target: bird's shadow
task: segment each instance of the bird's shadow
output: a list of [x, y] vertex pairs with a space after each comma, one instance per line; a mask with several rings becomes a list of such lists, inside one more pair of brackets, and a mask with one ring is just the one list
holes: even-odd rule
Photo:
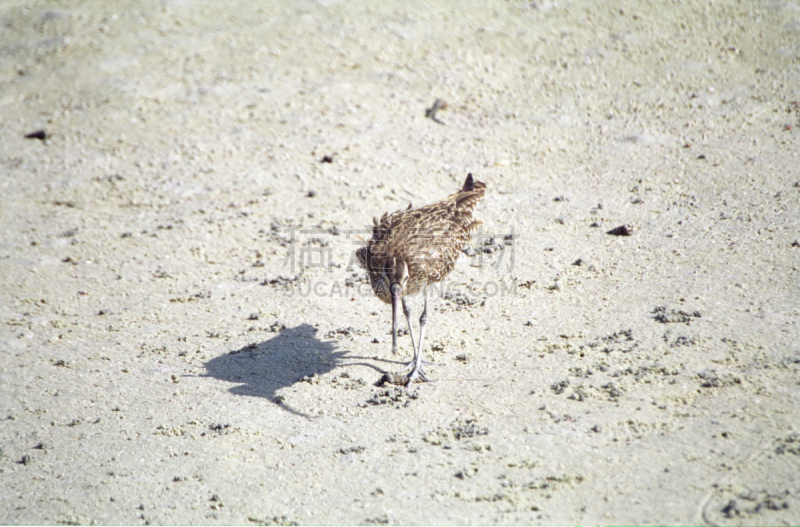
[[[205, 363], [205, 367], [209, 376], [228, 382], [238, 384], [229, 390], [232, 394], [245, 396], [260, 397], [280, 403], [276, 396], [276, 392], [283, 388], [291, 386], [307, 376], [322, 375], [342, 365], [342, 360], [346, 358], [347, 351], [336, 351], [335, 343], [321, 340], [316, 337], [318, 329], [308, 324], [302, 324], [292, 328], [284, 328], [271, 339], [228, 352]], [[280, 407], [298, 415], [309, 416], [281, 402]], [[374, 365], [360, 363], [379, 371]]]

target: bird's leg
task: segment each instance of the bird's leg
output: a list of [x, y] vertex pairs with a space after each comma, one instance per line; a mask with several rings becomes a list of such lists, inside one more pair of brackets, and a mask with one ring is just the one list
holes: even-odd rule
[[[399, 294], [395, 289], [392, 292], [392, 351], [393, 355], [397, 353], [397, 311], [399, 310], [400, 300]], [[403, 299], [403, 303], [405, 306], [405, 299]]]
[[[410, 370], [407, 380], [406, 387], [410, 387], [413, 382], [418, 379], [427, 382], [432, 380], [428, 378], [424, 368], [424, 364], [431, 364], [422, 360], [422, 351], [425, 329], [427, 322], [427, 287], [423, 288], [424, 300], [424, 306], [423, 311], [420, 317], [420, 336], [418, 346], [414, 346], [414, 359], [408, 365], [398, 372], [398, 374]], [[410, 310], [407, 310], [404, 302], [404, 311], [410, 327], [411, 327], [410, 314]], [[413, 332], [412, 333], [412, 345], [414, 345]]]
[[410, 317], [411, 311], [406, 301], [406, 297], [402, 297], [402, 302], [403, 312], [407, 321], [410, 336], [412, 343], [412, 349], [416, 350], [414, 334], [412, 323]]
[[[407, 321], [409, 329], [409, 333], [412, 341], [412, 348], [414, 351], [416, 358], [416, 352], [417, 348], [415, 342], [413, 328], [412, 323], [410, 317], [411, 311], [408, 305], [405, 296], [402, 299], [402, 304], [403, 312]], [[408, 364], [402, 369], [395, 373], [400, 374], [410, 370], [414, 363], [413, 361]]]
[[425, 329], [427, 322], [427, 287], [425, 287], [424, 292], [425, 296], [423, 312], [422, 313], [419, 320], [420, 324], [420, 328], [419, 347], [418, 351], [415, 351], [415, 359], [418, 354], [420, 358], [419, 361], [422, 366], [429, 365], [442, 366], [443, 364], [434, 362], [430, 362], [426, 360], [421, 359]]
[[425, 287], [423, 291], [424, 293], [424, 306], [419, 320], [420, 328], [419, 348], [417, 350], [415, 354], [415, 358], [420, 365], [422, 361], [421, 358], [424, 338], [425, 329], [427, 324], [427, 307], [428, 303], [427, 298], [427, 287]]

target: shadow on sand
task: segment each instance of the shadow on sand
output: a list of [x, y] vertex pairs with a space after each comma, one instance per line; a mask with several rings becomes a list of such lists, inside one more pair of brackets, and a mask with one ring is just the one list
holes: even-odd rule
[[[316, 337], [317, 328], [307, 324], [302, 324], [293, 328], [286, 328], [269, 340], [235, 350], [206, 362], [205, 367], [209, 376], [228, 382], [237, 383], [229, 392], [238, 395], [260, 397], [275, 401], [277, 391], [296, 383], [306, 376], [322, 375], [341, 365], [347, 351], [335, 351], [335, 343], [323, 341]], [[310, 417], [284, 404], [279, 405], [286, 410], [305, 417]], [[370, 364], [363, 364], [379, 371], [380, 369]]]

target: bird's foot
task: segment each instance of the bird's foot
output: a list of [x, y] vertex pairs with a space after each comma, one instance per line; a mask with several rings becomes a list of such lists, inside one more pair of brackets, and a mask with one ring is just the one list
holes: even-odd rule
[[412, 361], [402, 369], [395, 373], [396, 376], [403, 375], [406, 371], [410, 372], [405, 377], [405, 386], [408, 390], [414, 382], [433, 382], [433, 379], [429, 378], [424, 368], [425, 364], [431, 365], [436, 363], [430, 363], [426, 361], [422, 361], [418, 364], [414, 361]]
[[[416, 362], [412, 360], [412, 361], [407, 364], [401, 369], [395, 372], [395, 375], [401, 375], [407, 372], [413, 372]], [[430, 362], [422, 359], [419, 369], [425, 374], [423, 366], [443, 366], [443, 363]]]

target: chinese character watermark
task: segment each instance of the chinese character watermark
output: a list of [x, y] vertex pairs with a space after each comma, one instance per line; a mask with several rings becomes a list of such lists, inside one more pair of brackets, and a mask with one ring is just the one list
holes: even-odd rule
[[[284, 257], [283, 266], [288, 267], [289, 273], [297, 276], [297, 284], [285, 286], [288, 296], [351, 297], [374, 296], [368, 277], [356, 277], [361, 268], [355, 254], [374, 233], [372, 229], [342, 231], [338, 229], [332, 230], [290, 228], [287, 251]], [[515, 261], [514, 247], [517, 236], [512, 228], [506, 233], [488, 233], [481, 231], [475, 232], [462, 251], [468, 257], [470, 266], [479, 268], [483, 272], [489, 270], [496, 275], [511, 275]], [[427, 294], [449, 299], [464, 295], [490, 297], [515, 293], [516, 284], [514, 280], [498, 280], [471, 281], [468, 285], [449, 280], [429, 285]], [[329, 236], [334, 236], [346, 244], [347, 263], [345, 271], [354, 274], [342, 283], [337, 280], [301, 277], [306, 270], [318, 269], [327, 274], [342, 266], [335, 261], [334, 243]], [[429, 257], [437, 257], [437, 233], [429, 233], [422, 245], [428, 248]]]

